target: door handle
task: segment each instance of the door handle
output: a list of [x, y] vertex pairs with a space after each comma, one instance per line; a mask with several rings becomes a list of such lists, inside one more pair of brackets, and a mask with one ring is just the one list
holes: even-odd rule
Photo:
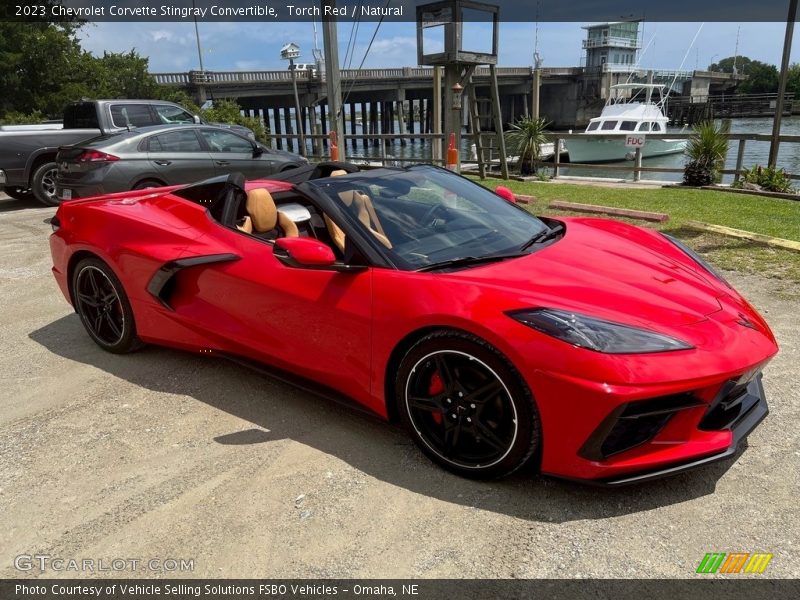
[[229, 166], [230, 164], [230, 162], [226, 160], [218, 160], [214, 162], [219, 166]]
[[171, 164], [173, 162], [169, 160], [155, 160], [154, 162], [158, 165], [163, 166], [167, 166]]

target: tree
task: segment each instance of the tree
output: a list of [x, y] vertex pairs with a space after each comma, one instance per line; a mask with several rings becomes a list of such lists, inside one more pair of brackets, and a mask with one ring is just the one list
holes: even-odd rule
[[238, 124], [250, 128], [254, 133], [257, 140], [266, 143], [268, 140], [268, 134], [262, 120], [257, 118], [242, 115], [239, 105], [234, 100], [215, 100], [213, 105], [200, 112], [206, 122], [231, 123]]
[[[737, 72], [747, 77], [737, 88], [737, 93], [745, 94], [762, 93], [776, 93], [778, 88], [779, 74], [777, 67], [745, 56], [735, 57]], [[729, 57], [709, 65], [708, 70], [733, 73], [734, 57]]]
[[0, 118], [10, 122], [9, 113], [29, 115], [39, 112], [49, 118], [60, 118], [65, 105], [82, 97], [105, 98], [159, 98], [163, 91], [148, 71], [149, 61], [132, 50], [124, 53], [106, 53], [98, 58], [83, 50], [76, 35], [81, 23], [34, 23], [0, 22], [0, 90]]
[[0, 88], [3, 92], [0, 96], [0, 117], [11, 111], [29, 113], [38, 110], [50, 116], [60, 113], [65, 100], [64, 91], [72, 92], [86, 89], [81, 83], [83, 52], [75, 36], [76, 25], [70, 24], [0, 22]]
[[790, 64], [787, 80], [787, 92], [794, 93], [795, 99], [800, 98], [800, 64], [796, 63]]

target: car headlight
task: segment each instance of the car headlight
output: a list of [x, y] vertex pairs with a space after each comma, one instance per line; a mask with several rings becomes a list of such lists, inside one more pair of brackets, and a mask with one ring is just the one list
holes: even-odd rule
[[688, 246], [679, 240], [667, 234], [662, 233], [663, 236], [680, 249], [700, 266], [710, 274], [728, 287], [734, 289], [731, 285], [719, 272], [719, 271]]
[[543, 333], [576, 346], [608, 354], [629, 354], [652, 353], [690, 349], [694, 347], [681, 340], [655, 332], [562, 310], [547, 308], [538, 308], [507, 313], [513, 318], [523, 324]]

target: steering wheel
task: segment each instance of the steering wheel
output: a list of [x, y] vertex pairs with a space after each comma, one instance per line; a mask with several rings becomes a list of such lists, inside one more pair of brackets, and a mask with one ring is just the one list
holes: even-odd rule
[[428, 226], [435, 226], [435, 217], [437, 213], [441, 212], [445, 213], [442, 216], [444, 217], [447, 212], [447, 207], [441, 204], [435, 204], [428, 209], [421, 219], [422, 224]]

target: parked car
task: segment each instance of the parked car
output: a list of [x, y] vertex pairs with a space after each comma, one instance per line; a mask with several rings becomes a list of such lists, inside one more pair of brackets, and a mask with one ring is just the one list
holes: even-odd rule
[[[65, 108], [63, 122], [29, 126], [5, 126], [0, 129], [0, 189], [13, 198], [22, 199], [32, 197], [47, 205], [54, 205], [58, 203], [56, 195], [56, 157], [59, 147], [75, 143], [101, 135], [136, 127], [183, 123], [201, 123], [201, 119], [178, 104], [154, 100], [84, 100], [70, 104]], [[213, 124], [254, 139], [254, 134], [250, 129], [237, 125]]]
[[140, 128], [99, 136], [77, 145], [60, 148], [56, 160], [57, 165], [56, 198], [65, 200], [125, 191], [187, 183], [233, 172], [240, 172], [251, 178], [261, 178], [289, 169], [307, 164], [306, 159], [297, 155], [273, 149], [228, 130], [206, 125], [173, 125]]
[[311, 165], [268, 179], [247, 181], [239, 173], [180, 188], [120, 194], [61, 205], [52, 221], [52, 271], [64, 296], [75, 308], [90, 338], [106, 351], [126, 354], [149, 342], [233, 360], [340, 399], [349, 399], [384, 419], [401, 422], [417, 445], [435, 462], [460, 475], [481, 478], [503, 476], [520, 469], [607, 485], [627, 484], [669, 475], [731, 457], [769, 412], [760, 373], [779, 348], [765, 320], [715, 269], [682, 243], [659, 232], [611, 220], [583, 218], [538, 218], [515, 204], [505, 190], [490, 191], [447, 170], [427, 165], [346, 173]]

